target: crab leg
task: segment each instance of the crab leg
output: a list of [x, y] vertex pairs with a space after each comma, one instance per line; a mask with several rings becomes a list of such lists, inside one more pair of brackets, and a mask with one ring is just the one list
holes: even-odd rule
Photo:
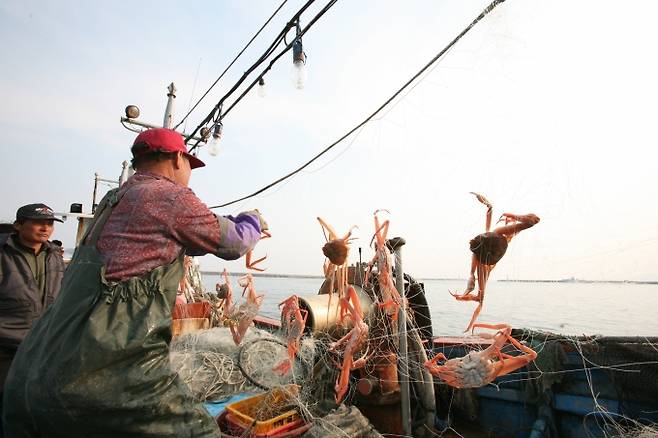
[[[252, 270], [262, 272], [266, 270], [261, 268], [256, 267], [256, 265], [266, 259], [267, 256], [262, 257], [254, 261], [251, 260], [253, 251], [251, 250], [245, 254], [246, 262], [246, 268]], [[267, 238], [271, 238], [271, 234], [267, 231], [263, 231], [259, 240], [262, 240]]]
[[238, 309], [233, 312], [238, 319], [237, 324], [231, 324], [229, 327], [236, 345], [240, 344], [258, 311], [262, 303], [264, 295], [257, 295], [253, 286], [253, 280], [251, 274], [247, 274], [245, 277], [241, 277], [238, 282], [243, 288], [243, 297], [246, 292], [246, 303], [241, 304]]
[[331, 225], [326, 222], [321, 218], [317, 216], [317, 219], [323, 228], [323, 232], [325, 229], [329, 234], [329, 235], [326, 240], [329, 241], [337, 239], [337, 234]]
[[[510, 213], [503, 213], [500, 220], [505, 220], [505, 226], [499, 227], [494, 230], [495, 233], [504, 235], [510, 239], [521, 231], [529, 228], [537, 224], [541, 220], [537, 216], [531, 213], [526, 215], [518, 215]], [[508, 222], [516, 222], [511, 225], [507, 225]]]
[[481, 311], [482, 307], [482, 302], [479, 302], [478, 306], [475, 309], [468, 326], [467, 327], [464, 331], [464, 333], [465, 333], [474, 328], [475, 322]]
[[[339, 403], [346, 394], [349, 382], [349, 375], [354, 366], [353, 355], [368, 338], [368, 327], [362, 319], [363, 314], [357, 294], [353, 287], [348, 287], [348, 297], [342, 303], [350, 313], [354, 326], [347, 335], [332, 344], [331, 350], [336, 351], [337, 348], [345, 344], [343, 355], [343, 363], [341, 368], [341, 372], [335, 386], [336, 396], [336, 402]], [[360, 366], [365, 365], [365, 361], [358, 360]]]
[[[537, 358], [537, 353], [532, 349], [524, 345], [511, 336], [511, 327], [507, 324], [474, 324], [474, 328], [479, 327], [499, 330], [493, 337], [495, 343], [486, 350], [494, 348], [499, 351], [506, 342], [509, 342], [516, 348], [525, 354], [514, 356], [502, 353], [503, 359], [499, 362], [498, 369], [496, 373], [496, 377], [508, 374], [524, 366], [533, 361]], [[487, 336], [482, 334], [480, 336]]]
[[[472, 261], [472, 269], [474, 264], [474, 266], [477, 272], [478, 294], [476, 295], [471, 294], [472, 290], [468, 291], [461, 295], [450, 293], [456, 299], [460, 301], [476, 301], [480, 304], [476, 308], [468, 325], [465, 331], [466, 333], [473, 328], [474, 323], [479, 315], [482, 307], [485, 288], [490, 274], [495, 265], [486, 265], [478, 262], [476, 257], [473, 254]], [[469, 288], [471, 285], [471, 280], [469, 280]]]
[[437, 361], [448, 361], [447, 357], [442, 353], [437, 353], [433, 359], [427, 360], [424, 364], [425, 368], [427, 368], [430, 373], [444, 381], [448, 385], [459, 388], [460, 387], [458, 374], [452, 369], [445, 365], [437, 365]]
[[479, 202], [483, 204], [487, 207], [485, 231], [488, 232], [490, 231], [492, 216], [492, 212], [493, 208], [491, 203], [483, 196], [479, 194], [474, 192], [469, 192], [474, 195], [475, 195]]
[[299, 350], [301, 337], [303, 333], [306, 321], [308, 316], [308, 312], [299, 308], [299, 301], [297, 295], [293, 295], [281, 303], [280, 302], [279, 307], [283, 306], [282, 313], [285, 320], [285, 324], [287, 343], [288, 358], [279, 363], [273, 370], [281, 375], [285, 375], [291, 370], [294, 359]]
[[266, 256], [260, 258], [254, 261], [251, 260], [252, 256], [252, 251], [248, 251], [246, 255], [246, 268], [249, 269], [261, 272], [263, 272], [265, 269], [260, 268], [256, 267], [256, 265], [266, 259]]

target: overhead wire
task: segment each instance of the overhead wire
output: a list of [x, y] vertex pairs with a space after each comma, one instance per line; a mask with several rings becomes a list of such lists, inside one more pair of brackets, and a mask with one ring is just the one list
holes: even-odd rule
[[[188, 111], [190, 109], [196, 88], [197, 83], [200, 70], [201, 63], [203, 58], [199, 58], [199, 60], [194, 80], [192, 87], [192, 90], [188, 104]], [[186, 120], [182, 120], [176, 127], [177, 127], [182, 123], [185, 121], [185, 123], [183, 126], [183, 133], [185, 130], [187, 125]]]
[[199, 99], [173, 129], [177, 129], [180, 125], [184, 123], [189, 116], [222, 78], [239, 58], [270, 22], [282, 8], [286, 4], [288, 0], [284, 0], [248, 42], [219, 76]]
[[[246, 70], [241, 77], [219, 101], [208, 115], [195, 129], [192, 133], [187, 136], [185, 140], [186, 143], [190, 141], [198, 131], [212, 120], [214, 121], [215, 116], [223, 106], [225, 100], [232, 95], [255, 69], [267, 60], [284, 38], [287, 33], [296, 23], [303, 12], [310, 7], [315, 0], [308, 0], [294, 15], [286, 24], [282, 30], [277, 36], [272, 43], [258, 59], [255, 63]], [[197, 143], [188, 150], [191, 152], [199, 146], [199, 140]], [[291, 44], [285, 47], [287, 51], [293, 45]], [[223, 115], [220, 112], [218, 119]], [[258, 79], [263, 75], [261, 74]]]
[[382, 104], [372, 113], [342, 136], [319, 153], [296, 169], [253, 193], [223, 204], [208, 207], [212, 209], [225, 207], [244, 200], [254, 197], [298, 173], [315, 161], [373, 119], [378, 114], [386, 107], [420, 76], [436, 62], [462, 38], [467, 33], [499, 4], [506, 0], [493, 0], [479, 15], [444, 48], [406, 82]]

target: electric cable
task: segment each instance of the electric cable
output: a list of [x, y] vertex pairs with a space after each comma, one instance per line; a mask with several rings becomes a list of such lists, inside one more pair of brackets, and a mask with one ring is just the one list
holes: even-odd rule
[[214, 87], [222, 78], [238, 59], [276, 15], [282, 8], [286, 4], [288, 0], [284, 0], [279, 6], [261, 27], [252, 37], [248, 42], [219, 76], [208, 89], [199, 99], [194, 105], [180, 121], [179, 123], [175, 125], [174, 130], [178, 128], [182, 124]]
[[298, 168], [253, 193], [226, 203], [209, 207], [212, 209], [225, 207], [244, 200], [254, 197], [298, 173], [355, 132], [370, 121], [421, 75], [445, 54], [456, 43], [499, 4], [506, 0], [494, 0], [463, 30], [445, 47], [435, 56], [419, 71], [372, 113], [365, 119], [319, 153]]

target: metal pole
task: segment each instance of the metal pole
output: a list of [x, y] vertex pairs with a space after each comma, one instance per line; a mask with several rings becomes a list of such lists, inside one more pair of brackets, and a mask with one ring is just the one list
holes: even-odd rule
[[175, 94], [177, 90], [173, 82], [168, 86], [169, 93], [167, 94], [168, 98], [167, 104], [164, 117], [163, 127], [171, 129], [173, 125], [174, 100], [177, 96]]
[[363, 277], [362, 272], [363, 274], [362, 261], [362, 248], [360, 247], [358, 248], [359, 256], [358, 270], [359, 278], [359, 284], [362, 288], [363, 286]]
[[92, 209], [91, 211], [93, 215], [95, 213], [96, 205], [97, 189], [98, 185], [99, 175], [100, 174], [96, 173], [94, 175], [94, 186], [92, 198]]
[[406, 303], [404, 287], [404, 277], [402, 263], [401, 247], [406, 243], [403, 238], [393, 238], [390, 242], [394, 249], [395, 257], [396, 283], [396, 287], [401, 297], [398, 320], [399, 346], [399, 353], [398, 362], [401, 397], [401, 411], [403, 434], [408, 437], [412, 437], [411, 426], [410, 401], [409, 382], [409, 369], [407, 339], [407, 326]]

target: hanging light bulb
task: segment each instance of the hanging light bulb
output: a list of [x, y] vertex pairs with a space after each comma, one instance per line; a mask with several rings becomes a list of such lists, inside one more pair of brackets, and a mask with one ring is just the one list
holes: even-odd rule
[[300, 35], [301, 31], [299, 20], [296, 21], [296, 33], [297, 35], [292, 47], [293, 51], [293, 83], [297, 89], [303, 89], [305, 85], [307, 73], [305, 68], [306, 60], [306, 55], [303, 49], [302, 40]]
[[263, 98], [266, 97], [266, 93], [265, 82], [263, 78], [261, 76], [258, 81], [257, 93], [259, 97]]
[[208, 153], [212, 156], [217, 156], [220, 151], [220, 140], [222, 136], [223, 126], [220, 120], [215, 124], [213, 132], [212, 137], [208, 144]]

